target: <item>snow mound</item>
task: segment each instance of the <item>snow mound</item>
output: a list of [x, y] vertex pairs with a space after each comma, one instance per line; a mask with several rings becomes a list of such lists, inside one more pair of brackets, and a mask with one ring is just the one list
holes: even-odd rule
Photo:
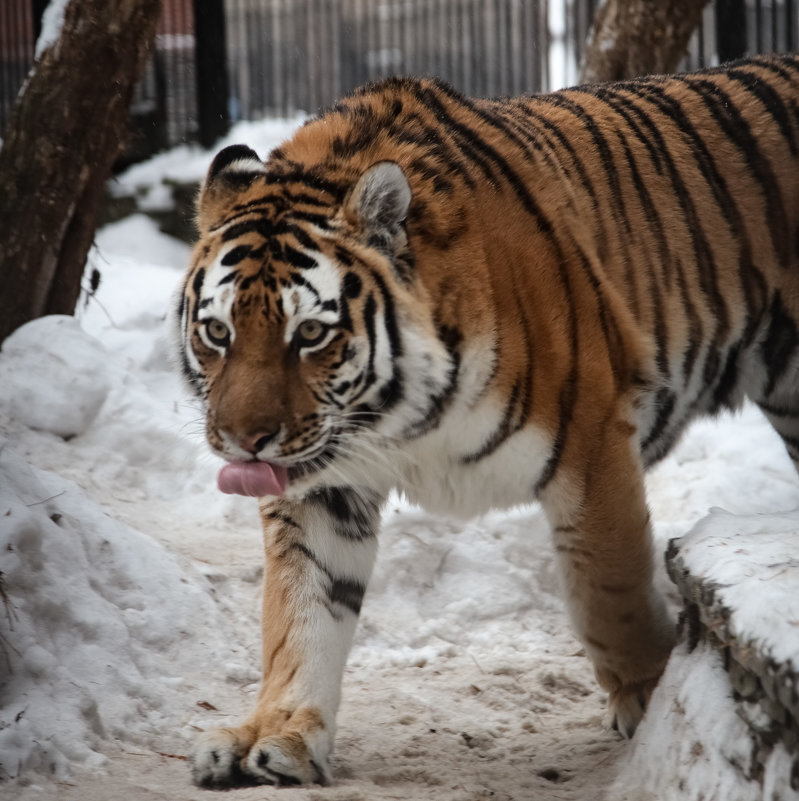
[[203, 582], [189, 576], [163, 547], [150, 538], [110, 518], [74, 483], [30, 466], [6, 446], [0, 452], [0, 540], [4, 610], [0, 609], [0, 663], [4, 662], [0, 684], [0, 750], [3, 776], [14, 777], [31, 768], [63, 778], [71, 762], [94, 768], [105, 760], [98, 752], [102, 739], [117, 738], [130, 742], [166, 725], [162, 706], [168, 707], [172, 689], [180, 680], [173, 677], [182, 660], [176, 656], [180, 637], [202, 629], [217, 613]]
[[[110, 390], [110, 385], [103, 362], [104, 349], [100, 343], [87, 336], [73, 317], [53, 316], [19, 328], [3, 344], [4, 359], [0, 363], [0, 385], [5, 385], [6, 390], [0, 398], [0, 406], [10, 415], [31, 428], [51, 432], [66, 439], [85, 432], [99, 412]], [[42, 385], [49, 385], [53, 391], [41, 393]], [[35, 361], [30, 358], [31, 352], [39, 355]]]

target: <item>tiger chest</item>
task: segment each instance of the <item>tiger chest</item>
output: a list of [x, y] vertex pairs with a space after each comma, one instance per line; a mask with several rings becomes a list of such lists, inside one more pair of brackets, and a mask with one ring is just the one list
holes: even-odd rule
[[531, 424], [508, 437], [494, 448], [494, 433], [502, 423], [501, 415], [483, 413], [452, 420], [411, 450], [410, 457], [399, 472], [397, 489], [405, 494], [409, 500], [431, 511], [464, 518], [475, 516], [496, 508], [506, 508], [534, 501], [536, 484], [551, 453], [551, 436]]

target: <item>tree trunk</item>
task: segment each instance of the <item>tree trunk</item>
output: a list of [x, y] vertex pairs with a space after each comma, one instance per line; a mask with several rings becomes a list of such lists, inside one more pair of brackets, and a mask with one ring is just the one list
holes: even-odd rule
[[595, 13], [593, 28], [584, 56], [580, 79], [584, 82], [591, 82], [627, 79], [647, 74], [673, 72], [686, 52], [688, 43], [701, 18], [702, 10], [709, 0], [604, 0]]
[[21, 324], [47, 313], [73, 313], [79, 295], [81, 277], [101, 206], [104, 184], [125, 140], [133, 89], [142, 72], [160, 12], [161, 0], [68, 0], [59, 39], [40, 56], [13, 109], [0, 152], [0, 242], [0, 343]]

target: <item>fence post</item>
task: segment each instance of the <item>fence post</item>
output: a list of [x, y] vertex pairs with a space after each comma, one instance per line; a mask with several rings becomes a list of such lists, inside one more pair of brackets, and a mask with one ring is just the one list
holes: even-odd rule
[[745, 0], [716, 0], [715, 12], [716, 35], [718, 56], [720, 63], [743, 57], [747, 51], [747, 31], [746, 4]]
[[230, 127], [229, 106], [229, 92], [225, 28], [225, 17], [224, 0], [193, 0], [196, 49], [196, 81], [199, 142], [202, 146], [208, 148], [218, 139], [227, 133]]

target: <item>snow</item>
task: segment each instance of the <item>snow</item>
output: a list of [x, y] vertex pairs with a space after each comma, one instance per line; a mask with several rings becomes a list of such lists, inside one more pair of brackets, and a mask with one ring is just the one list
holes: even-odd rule
[[[202, 414], [184, 395], [171, 362], [166, 316], [189, 249], [162, 234], [141, 214], [100, 230], [88, 267], [103, 274], [98, 291], [82, 303], [77, 320], [57, 316], [32, 322], [8, 339], [0, 352], [0, 585], [7, 601], [0, 606], [0, 773], [0, 798], [99, 801], [110, 799], [209, 799], [210, 793], [191, 787], [185, 757], [197, 732], [242, 719], [259, 690], [261, 547], [256, 502], [216, 491], [217, 462], [204, 447]], [[629, 744], [601, 726], [605, 702], [563, 610], [545, 518], [538, 506], [490, 514], [466, 523], [436, 517], [394, 499], [386, 507], [380, 552], [345, 677], [331, 788], [235, 791], [239, 801], [277, 796], [292, 801], [575, 799], [724, 799], [794, 798], [787, 784], [791, 756], [776, 748], [761, 786], [745, 781], [735, 767], [749, 745], [718, 658], [700, 646], [692, 654], [678, 647], [635, 739]], [[795, 543], [799, 517], [785, 513], [799, 505], [799, 482], [779, 439], [755, 409], [748, 407], [739, 415], [696, 424], [673, 454], [647, 477], [658, 547], [695, 529], [685, 540], [697, 570], [718, 571], [721, 583], [735, 578], [723, 555], [737, 546], [723, 532], [746, 534], [752, 581], [746, 629], [776, 639], [795, 655], [789, 630], [799, 595], [787, 585], [776, 603], [761, 588], [775, 586], [787, 556], [781, 542]], [[213, 154], [181, 147], [129, 171], [118, 183], [144, 193], [168, 180], [195, 180], [203, 175]], [[298, 124], [296, 120], [239, 126], [227, 141], [247, 141], [263, 156]], [[673, 599], [675, 593], [662, 569], [657, 579]], [[712, 506], [725, 508], [696, 527]]]
[[[746, 779], [753, 749], [746, 726], [730, 700], [729, 682], [718, 653], [701, 643], [691, 654], [682, 646], [678, 646], [652, 699], [645, 722], [636, 735], [626, 762], [607, 796], [617, 801], [682, 801], [686, 799], [717, 799], [721, 801], [756, 801], [779, 798], [788, 801], [799, 796], [789, 788], [792, 755], [780, 744], [775, 748], [766, 765], [763, 787]], [[675, 766], [679, 766], [681, 775], [675, 783]]]
[[[138, 207], [146, 211], [156, 211], [173, 206], [170, 184], [177, 183], [199, 182], [204, 178], [213, 155], [193, 143], [179, 146], [131, 168], [109, 184], [112, 194], [119, 196], [136, 196]], [[247, 144], [263, 159], [286, 139], [287, 133], [302, 123], [307, 118], [298, 114], [296, 118], [289, 120], [267, 120], [258, 122], [242, 121], [233, 126], [230, 131], [216, 146], [215, 152], [233, 144]]]
[[[741, 643], [763, 641], [770, 656], [778, 663], [791, 663], [799, 672], [799, 638], [795, 633], [799, 623], [799, 511], [778, 515], [732, 515], [722, 509], [714, 509], [691, 532], [680, 540], [681, 558], [691, 574], [717, 586], [717, 602], [735, 610], [727, 625]], [[779, 609], [779, 615], [770, 614], [775, 609]]]
[[69, 0], [50, 0], [42, 16], [41, 31], [36, 43], [35, 54], [36, 59], [40, 58], [44, 51], [50, 48], [56, 42], [60, 35], [63, 25], [65, 9]]

